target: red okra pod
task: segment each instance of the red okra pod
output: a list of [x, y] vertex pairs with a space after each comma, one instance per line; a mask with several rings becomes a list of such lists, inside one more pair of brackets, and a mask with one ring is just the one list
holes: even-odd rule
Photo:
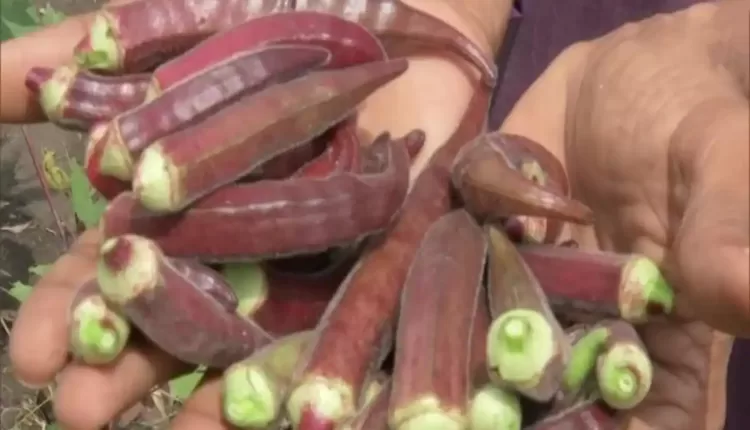
[[392, 380], [388, 379], [384, 383], [382, 387], [375, 397], [358, 411], [355, 415], [343, 423], [339, 428], [341, 430], [391, 430], [388, 423], [388, 416], [390, 400], [392, 392]]
[[[111, 176], [106, 175], [101, 172], [101, 163], [103, 146], [104, 142], [98, 139], [93, 139], [96, 143], [92, 145], [87, 145], [84, 164], [87, 176], [93, 188], [108, 200], [111, 200], [120, 194], [130, 189], [130, 183]], [[97, 136], [104, 129], [94, 127], [91, 133], [93, 137]]]
[[301, 331], [276, 339], [271, 343], [253, 353], [250, 357], [229, 367], [223, 374], [222, 405], [224, 418], [238, 428], [267, 429], [281, 420], [281, 408], [296, 364], [305, 347], [314, 334], [310, 331]]
[[488, 225], [486, 229], [489, 244], [488, 273], [488, 288], [490, 307], [494, 320], [489, 330], [487, 345], [487, 359], [491, 378], [502, 385], [512, 388], [534, 400], [544, 402], [551, 400], [559, 390], [570, 353], [570, 343], [554, 315], [538, 282], [512, 243], [502, 230]]
[[596, 402], [587, 401], [565, 410], [555, 415], [546, 418], [530, 426], [525, 428], [525, 430], [614, 430], [619, 428], [617, 422], [606, 409]]
[[619, 317], [631, 322], [638, 323], [646, 321], [650, 315], [670, 312], [673, 306], [674, 294], [655, 263], [645, 256], [634, 254], [620, 254], [602, 251], [592, 251], [543, 245], [527, 245], [519, 247], [519, 251], [527, 265], [532, 271], [556, 311], [575, 319], [583, 319], [607, 317]]
[[431, 225], [420, 246], [404, 284], [398, 321], [390, 412], [390, 425], [393, 430], [433, 428], [438, 429], [464, 429], [468, 424], [467, 404], [472, 388], [470, 377], [471, 372], [472, 328], [482, 289], [482, 278], [487, 248], [483, 233], [468, 213], [461, 209], [445, 215]]
[[632, 409], [642, 402], [649, 392], [653, 377], [653, 368], [652, 363], [645, 347], [633, 326], [622, 320], [614, 320], [602, 325], [607, 329], [609, 335], [606, 339], [606, 343], [602, 354], [597, 358], [596, 375], [599, 392], [603, 401], [613, 409], [624, 410]]
[[[301, 76], [325, 63], [329, 57], [328, 52], [321, 48], [298, 45], [280, 45], [257, 50], [240, 52], [231, 57], [220, 58], [214, 66], [205, 68], [168, 88], [143, 104], [122, 114], [102, 125], [106, 131], [91, 134], [104, 141], [101, 168], [103, 173], [125, 180], [132, 179], [134, 164], [143, 150], [154, 141], [199, 123], [242, 97], [262, 90], [274, 84], [282, 83]], [[97, 145], [96, 141], [90, 140], [88, 145]]]
[[292, 178], [308, 177], [323, 178], [333, 174], [348, 172], [357, 172], [359, 168], [361, 153], [361, 143], [357, 131], [356, 115], [351, 118], [341, 123], [325, 133], [321, 138], [325, 138], [329, 140], [329, 144], [325, 151], [319, 156], [305, 164], [292, 175]]
[[29, 90], [38, 95], [39, 102], [45, 114], [50, 121], [63, 128], [81, 131], [87, 130], [95, 123], [109, 120], [119, 114], [139, 105], [145, 100], [150, 79], [150, 74], [130, 74], [118, 76], [101, 76], [71, 65], [65, 65], [55, 69], [40, 67], [31, 68], [26, 77], [26, 85]]
[[377, 361], [382, 342], [394, 326], [399, 300], [404, 282], [419, 245], [430, 225], [450, 210], [451, 201], [449, 168], [461, 147], [485, 129], [489, 98], [488, 90], [478, 89], [470, 103], [459, 126], [448, 141], [432, 156], [426, 167], [416, 179], [399, 215], [384, 237], [371, 242], [370, 247], [342, 284], [321, 320], [316, 338], [297, 373], [295, 387], [287, 403], [287, 410], [291, 420], [299, 430], [330, 428], [354, 414], [362, 387], [372, 363]]
[[356, 23], [331, 14], [307, 11], [288, 11], [258, 17], [240, 24], [205, 40], [183, 55], [167, 62], [157, 68], [154, 73], [153, 88], [162, 89], [169, 87], [191, 75], [238, 53], [273, 44], [313, 45], [322, 47], [331, 53], [331, 59], [325, 66], [332, 69], [346, 67], [374, 61], [382, 61], [386, 59], [384, 50], [378, 39], [365, 28]]
[[588, 223], [592, 221], [592, 212], [587, 206], [562, 194], [542, 186], [527, 178], [514, 167], [502, 148], [492, 144], [492, 140], [484, 135], [477, 139], [462, 152], [453, 168], [453, 183], [459, 192], [465, 205], [475, 216], [491, 220], [502, 219], [512, 215], [523, 215], [544, 217], [579, 223]]
[[268, 264], [236, 263], [225, 265], [221, 271], [238, 296], [237, 314], [249, 319], [273, 336], [284, 336], [295, 332], [314, 328], [341, 283], [352, 266], [353, 261], [344, 261], [325, 271], [315, 274], [297, 274], [280, 272]]
[[107, 304], [99, 292], [99, 285], [96, 278], [92, 278], [83, 285], [77, 292], [71, 304], [69, 330], [70, 351], [74, 357], [88, 364], [103, 364], [112, 362], [118, 357], [127, 343], [130, 333], [130, 325], [124, 316]]
[[245, 261], [319, 252], [334, 246], [343, 245], [384, 229], [399, 210], [405, 198], [409, 184], [409, 160], [404, 146], [392, 141], [371, 145], [360, 173], [342, 173], [320, 178], [300, 178], [277, 181], [263, 181], [227, 186], [202, 199], [183, 213], [164, 215], [151, 212], [141, 207], [130, 193], [122, 194], [110, 204], [101, 222], [101, 227], [106, 237], [129, 233], [142, 235], [154, 239], [167, 254], [174, 257], [193, 258], [214, 262]]
[[291, 9], [294, 0], [262, 0], [256, 1], [234, 0], [209, 1], [205, 0], [135, 0], [135, 1], [106, 6], [96, 14], [87, 35], [75, 48], [74, 54], [79, 65], [86, 68], [113, 71], [144, 71], [186, 51], [204, 39], [223, 29], [228, 29], [255, 17]]
[[234, 298], [231, 288], [217, 272], [192, 261], [167, 258], [155, 243], [145, 238], [133, 235], [124, 235], [104, 241], [98, 264], [98, 276], [101, 292], [107, 300], [125, 313], [132, 323], [153, 342], [169, 354], [187, 363], [223, 368], [248, 356], [256, 349], [271, 341], [271, 336], [254, 323], [235, 314]]
[[270, 87], [258, 93], [246, 96], [200, 123], [157, 141], [143, 151], [134, 176], [134, 192], [144, 206], [156, 212], [176, 212], [212, 192], [243, 177], [271, 158], [308, 142], [348, 116], [363, 100], [380, 87], [403, 73], [409, 65], [404, 59], [370, 63], [345, 69], [315, 72], [287, 83]]
[[492, 58], [484, 54], [481, 48], [459, 31], [443, 21], [412, 7], [400, 0], [295, 0], [295, 10], [317, 10], [337, 15], [361, 24], [371, 31], [383, 41], [388, 52], [392, 53], [406, 44], [413, 43], [446, 49], [465, 59], [478, 68], [482, 75], [484, 82], [491, 87], [495, 85], [497, 78], [497, 69]]
[[471, 377], [473, 392], [469, 400], [468, 409], [468, 428], [472, 430], [520, 430], [522, 422], [522, 411], [518, 396], [510, 391], [491, 383], [488, 373], [486, 357], [486, 351], [487, 337], [491, 319], [486, 296], [482, 295], [478, 302], [472, 327], [471, 364]]

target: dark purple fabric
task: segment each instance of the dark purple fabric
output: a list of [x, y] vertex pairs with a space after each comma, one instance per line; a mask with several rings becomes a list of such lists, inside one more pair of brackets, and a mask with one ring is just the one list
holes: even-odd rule
[[[516, 2], [517, 11], [509, 27], [509, 38], [513, 42], [505, 45], [498, 55], [498, 63], [504, 68], [502, 82], [495, 96], [490, 117], [490, 125], [493, 129], [499, 126], [514, 104], [522, 94], [560, 52], [573, 43], [598, 37], [628, 22], [637, 21], [659, 13], [675, 11], [706, 0], [522, 0]], [[750, 363], [750, 340], [736, 340], [732, 353], [727, 380], [727, 416], [725, 430], [750, 430], [750, 366], [744, 363]]]

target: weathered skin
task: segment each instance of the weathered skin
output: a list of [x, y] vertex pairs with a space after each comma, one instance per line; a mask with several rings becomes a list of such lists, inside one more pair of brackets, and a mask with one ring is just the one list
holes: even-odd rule
[[404, 59], [382, 62], [375, 62], [339, 70], [313, 72], [303, 77], [245, 97], [202, 122], [158, 141], [143, 151], [134, 178], [133, 190], [145, 207], [158, 212], [176, 212], [221, 187], [236, 181], [275, 156], [300, 146], [323, 133], [331, 126], [348, 117], [363, 100], [380, 87], [403, 73], [409, 65]]
[[[319, 334], [309, 351], [309, 355], [298, 370], [294, 389], [287, 404], [287, 409], [292, 421], [302, 430], [315, 428], [339, 422], [354, 414], [357, 402], [356, 396], [360, 393], [370, 366], [380, 353], [380, 341], [393, 326], [404, 280], [418, 247], [430, 224], [449, 211], [451, 206], [450, 183], [450, 168], [460, 148], [484, 130], [489, 96], [486, 91], [479, 89], [470, 104], [461, 124], [448, 141], [433, 155], [426, 168], [417, 178], [398, 217], [384, 238], [373, 243], [341, 287], [319, 325]], [[317, 396], [324, 395], [336, 397], [335, 403], [342, 405], [338, 410], [322, 410], [322, 400]], [[310, 427], [300, 425], [300, 420], [305, 420]]]
[[153, 238], [168, 255], [217, 262], [255, 260], [322, 251], [333, 246], [345, 244], [384, 229], [401, 207], [408, 188], [409, 160], [404, 144], [392, 141], [379, 141], [369, 147], [360, 173], [344, 172], [323, 177], [303, 177], [278, 181], [262, 181], [225, 187], [211, 194], [186, 211], [175, 215], [158, 215], [143, 209], [130, 193], [124, 194], [111, 203], [103, 218], [102, 227], [106, 238], [131, 233]]

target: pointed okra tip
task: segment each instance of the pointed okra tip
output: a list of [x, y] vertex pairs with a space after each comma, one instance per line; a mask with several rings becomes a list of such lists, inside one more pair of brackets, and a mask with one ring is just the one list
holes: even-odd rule
[[143, 151], [133, 176], [133, 190], [136, 197], [145, 208], [158, 213], [172, 213], [181, 209], [181, 189], [178, 185], [180, 180], [178, 170], [163, 150], [159, 143], [154, 143]]
[[643, 349], [639, 345], [632, 343], [615, 344], [608, 352], [600, 357], [597, 366], [597, 379], [601, 397], [609, 406], [615, 409], [631, 409], [636, 406], [645, 398], [649, 391], [652, 383], [653, 371], [651, 360]]
[[286, 407], [289, 418], [296, 430], [333, 430], [341, 422], [353, 415], [355, 409], [354, 402], [354, 397], [351, 389], [346, 383], [334, 381], [322, 378], [313, 378], [304, 382], [293, 390], [288, 398]]
[[155, 245], [148, 239], [132, 235], [125, 235], [107, 239], [101, 247], [97, 267], [97, 279], [99, 283], [101, 294], [109, 301], [117, 305], [125, 305], [146, 290], [155, 289], [159, 284], [159, 271], [160, 259]]
[[86, 69], [103, 70], [116, 70], [120, 68], [122, 60], [114, 28], [106, 12], [101, 12], [96, 15], [87, 35], [75, 48], [74, 56], [77, 64], [81, 67]]
[[513, 393], [490, 384], [487, 384], [476, 392], [473, 397], [469, 409], [469, 428], [473, 430], [520, 430], [522, 422], [522, 412], [519, 398]]
[[621, 283], [620, 313], [623, 318], [631, 322], [644, 322], [650, 314], [670, 313], [674, 305], [674, 292], [664, 277], [658, 266], [650, 259], [644, 256], [634, 256], [623, 269]]
[[222, 406], [225, 419], [239, 428], [266, 428], [279, 417], [280, 401], [278, 390], [272, 379], [268, 377], [262, 368], [249, 363], [239, 363], [227, 369], [223, 377]]
[[130, 333], [130, 324], [126, 319], [109, 308], [100, 296], [94, 295], [82, 300], [72, 311], [72, 320], [70, 337], [71, 347], [71, 352], [85, 363], [94, 365], [109, 363], [115, 360], [123, 350], [128, 340]]
[[123, 181], [131, 181], [133, 174], [133, 170], [134, 160], [129, 150], [115, 132], [114, 127], [112, 122], [105, 122], [96, 124], [90, 129], [87, 145], [87, 166], [89, 158], [99, 154], [99, 170], [102, 174], [114, 177]]
[[514, 309], [504, 313], [491, 324], [488, 334], [487, 345], [487, 361], [490, 372], [490, 377], [498, 382], [510, 384], [520, 388], [532, 388], [541, 380], [548, 365], [557, 353], [557, 349], [553, 329], [544, 316], [536, 311], [525, 309]]

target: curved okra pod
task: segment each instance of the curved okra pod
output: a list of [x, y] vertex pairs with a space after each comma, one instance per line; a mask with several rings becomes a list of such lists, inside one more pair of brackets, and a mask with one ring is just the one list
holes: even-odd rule
[[221, 368], [245, 358], [258, 348], [270, 342], [271, 336], [252, 322], [236, 314], [237, 299], [229, 285], [224, 281], [219, 273], [192, 261], [167, 258], [155, 243], [145, 238], [133, 235], [125, 235], [106, 240], [102, 246], [98, 264], [98, 279], [102, 295], [111, 303], [123, 311], [134, 325], [158, 346], [171, 355], [187, 363]]
[[518, 248], [526, 264], [534, 274], [550, 301], [555, 311], [574, 319], [585, 320], [606, 317], [619, 317], [633, 323], [641, 323], [647, 321], [650, 316], [672, 312], [674, 301], [674, 293], [655, 263], [645, 256], [634, 254], [620, 254], [602, 251], [592, 251], [543, 245], [526, 245]]
[[147, 70], [186, 51], [201, 41], [223, 29], [228, 29], [255, 17], [291, 9], [294, 0], [263, 0], [249, 2], [245, 0], [200, 1], [186, 0], [136, 0], [131, 2], [105, 5], [94, 17], [88, 33], [74, 49], [74, 55], [78, 64], [82, 67], [113, 72], [138, 72]]
[[199, 123], [244, 96], [258, 92], [272, 85], [292, 80], [324, 64], [329, 59], [329, 53], [321, 48], [297, 45], [279, 45], [272, 47], [237, 53], [231, 57], [221, 59], [214, 65], [200, 70], [160, 92], [154, 93], [149, 100], [137, 107], [119, 115], [112, 120], [99, 125], [102, 129], [92, 131], [88, 146], [102, 144], [101, 172], [125, 180], [132, 179], [134, 165], [142, 151], [154, 141]]
[[346, 69], [314, 72], [295, 80], [244, 97], [198, 124], [166, 137], [152, 144], [143, 151], [134, 176], [133, 185], [135, 194], [145, 207], [156, 212], [177, 212], [204, 196], [243, 177], [273, 157], [297, 147], [320, 135], [330, 127], [347, 117], [370, 94], [405, 71], [408, 63], [402, 59], [351, 67]]
[[497, 69], [492, 58], [485, 54], [480, 47], [459, 31], [442, 20], [414, 8], [401, 0], [296, 0], [294, 10], [315, 10], [341, 16], [349, 20], [359, 23], [371, 31], [385, 43], [388, 52], [392, 54], [412, 43], [445, 49], [453, 52], [478, 68], [486, 85], [493, 88], [497, 79]]
[[262, 429], [268, 428], [281, 419], [281, 409], [296, 363], [313, 334], [309, 331], [302, 331], [279, 338], [254, 353], [248, 358], [229, 367], [223, 374], [222, 403], [223, 414], [226, 420], [239, 428]]
[[437, 430], [464, 429], [468, 422], [467, 400], [472, 391], [471, 374], [472, 330], [476, 310], [483, 290], [482, 279], [487, 248], [482, 230], [464, 210], [458, 210], [445, 215], [431, 225], [420, 247], [405, 282], [398, 320], [390, 411], [390, 427], [394, 430], [415, 430], [429, 428]]
[[609, 333], [603, 353], [598, 357], [596, 373], [600, 395], [604, 402], [614, 409], [631, 409], [640, 404], [649, 392], [652, 383], [653, 373], [653, 366], [645, 347], [639, 337], [633, 326], [623, 321], [614, 320], [605, 325]]
[[137, 106], [145, 100], [150, 80], [150, 74], [130, 74], [118, 76], [104, 76], [95, 74], [72, 65], [64, 65], [55, 69], [40, 67], [32, 67], [26, 77], [26, 86], [33, 93], [38, 95], [39, 102], [45, 114], [50, 121], [63, 128], [79, 131], [88, 130], [93, 124], [109, 120], [119, 114]]
[[433, 154], [426, 167], [417, 178], [400, 213], [384, 238], [374, 241], [344, 282], [321, 319], [315, 340], [296, 373], [294, 387], [286, 406], [291, 422], [300, 430], [328, 428], [344, 421], [354, 414], [358, 403], [356, 396], [360, 393], [372, 363], [382, 351], [381, 340], [389, 334], [394, 325], [403, 283], [415, 254], [430, 224], [449, 211], [451, 203], [449, 170], [456, 154], [464, 144], [484, 130], [489, 101], [489, 91], [479, 90], [471, 101], [462, 121], [450, 139]]
[[543, 217], [584, 224], [592, 222], [592, 211], [584, 204], [550, 188], [544, 187], [525, 176], [515, 167], [502, 148], [492, 143], [492, 138], [484, 134], [466, 147], [459, 156], [453, 168], [453, 182], [468, 210], [477, 217], [493, 221], [520, 215]]
[[105, 364], [114, 361], [122, 351], [127, 343], [130, 333], [130, 323], [118, 312], [106, 303], [99, 291], [99, 285], [95, 277], [83, 285], [77, 292], [71, 305], [69, 329], [70, 349], [73, 356], [87, 364]]
[[334, 246], [346, 244], [384, 229], [401, 207], [408, 189], [409, 161], [404, 145], [391, 141], [380, 141], [367, 148], [367, 155], [360, 173], [342, 173], [320, 178], [300, 178], [278, 181], [265, 181], [227, 186], [206, 197], [183, 213], [165, 216], [142, 209], [130, 193], [122, 194], [109, 205], [101, 224], [106, 237], [128, 233], [137, 234], [153, 238], [168, 255], [215, 262], [246, 261], [323, 251]]
[[570, 353], [570, 343], [554, 315], [538, 282], [504, 232], [489, 225], [486, 229], [489, 246], [488, 271], [488, 285], [491, 313], [495, 318], [489, 330], [487, 345], [487, 359], [491, 378], [503, 386], [508, 386], [537, 401], [544, 402], [551, 400], [559, 390]]

